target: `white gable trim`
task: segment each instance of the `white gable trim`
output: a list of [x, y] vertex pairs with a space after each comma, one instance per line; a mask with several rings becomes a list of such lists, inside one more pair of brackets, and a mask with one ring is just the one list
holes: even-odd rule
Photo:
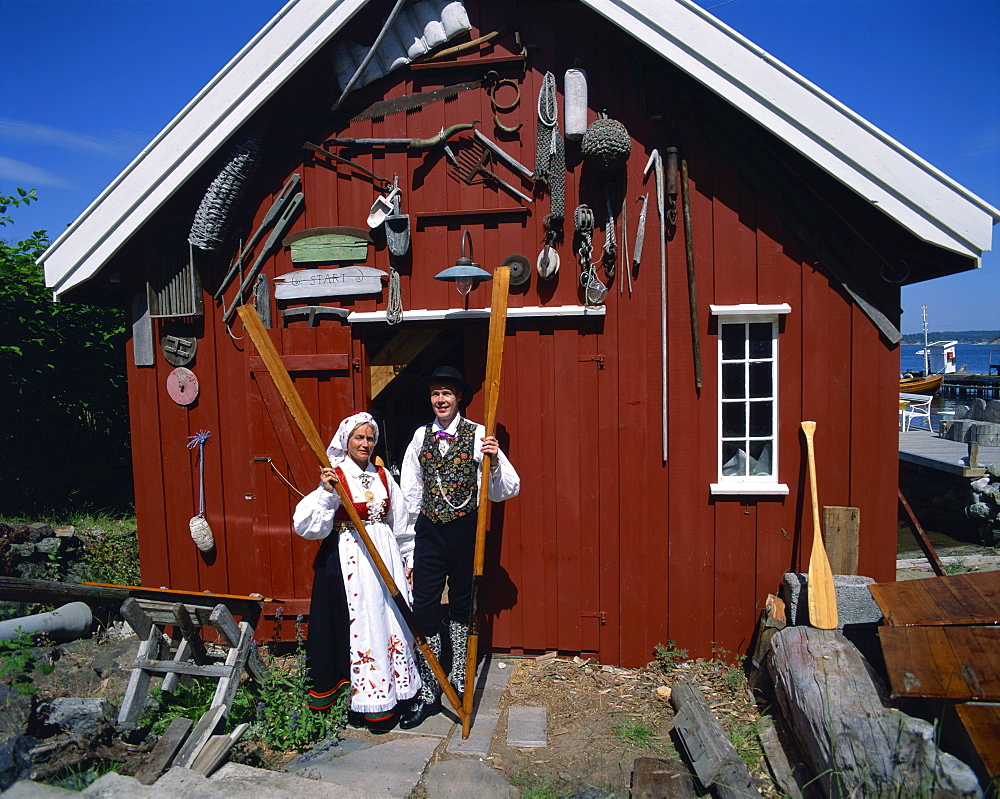
[[[977, 261], [991, 247], [992, 225], [1000, 219], [1000, 212], [967, 190], [714, 17], [686, 0], [581, 0], [589, 6], [765, 127], [923, 240]], [[47, 284], [57, 296], [92, 277], [136, 232], [258, 109], [368, 1], [364, 0], [293, 0], [211, 81], [42, 255]]]
[[45, 266], [46, 283], [56, 296], [94, 276], [132, 236], [260, 107], [360, 9], [368, 0], [291, 0], [195, 97], [42, 255], [38, 262]]

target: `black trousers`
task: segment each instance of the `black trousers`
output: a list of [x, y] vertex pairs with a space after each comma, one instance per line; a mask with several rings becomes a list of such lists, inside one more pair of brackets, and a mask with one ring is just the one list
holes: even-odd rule
[[413, 612], [420, 629], [425, 636], [431, 636], [441, 632], [443, 618], [441, 598], [446, 578], [448, 583], [449, 618], [468, 625], [471, 613], [471, 595], [477, 516], [474, 511], [445, 524], [434, 523], [421, 513], [415, 524], [415, 536], [413, 586]]

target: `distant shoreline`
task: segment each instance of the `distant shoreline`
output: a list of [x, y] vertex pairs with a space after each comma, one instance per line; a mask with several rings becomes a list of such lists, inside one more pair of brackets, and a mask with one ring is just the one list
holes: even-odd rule
[[[1000, 345], [1000, 331], [971, 330], [973, 331], [948, 331], [928, 332], [926, 341], [930, 343], [937, 341], [955, 341], [959, 344], [978, 345]], [[920, 333], [914, 333], [902, 334], [901, 344], [915, 344], [924, 345], [924, 333]]]

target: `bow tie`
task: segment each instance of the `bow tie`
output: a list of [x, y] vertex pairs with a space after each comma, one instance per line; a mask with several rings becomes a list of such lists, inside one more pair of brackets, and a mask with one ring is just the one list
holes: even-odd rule
[[457, 435], [446, 432], [442, 430], [435, 431], [436, 439], [443, 439], [447, 441], [451, 441], [455, 439]]

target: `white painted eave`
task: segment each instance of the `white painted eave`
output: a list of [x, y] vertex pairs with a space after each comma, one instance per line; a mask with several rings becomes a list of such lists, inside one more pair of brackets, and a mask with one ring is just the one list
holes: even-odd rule
[[94, 276], [140, 228], [246, 121], [368, 1], [362, 0], [291, 0], [186, 106], [41, 256], [38, 262], [44, 266], [46, 283], [56, 297]]
[[991, 247], [993, 225], [1000, 220], [1000, 212], [775, 58], [689, 0], [581, 0], [583, 2], [736, 107], [923, 240], [977, 260]]

